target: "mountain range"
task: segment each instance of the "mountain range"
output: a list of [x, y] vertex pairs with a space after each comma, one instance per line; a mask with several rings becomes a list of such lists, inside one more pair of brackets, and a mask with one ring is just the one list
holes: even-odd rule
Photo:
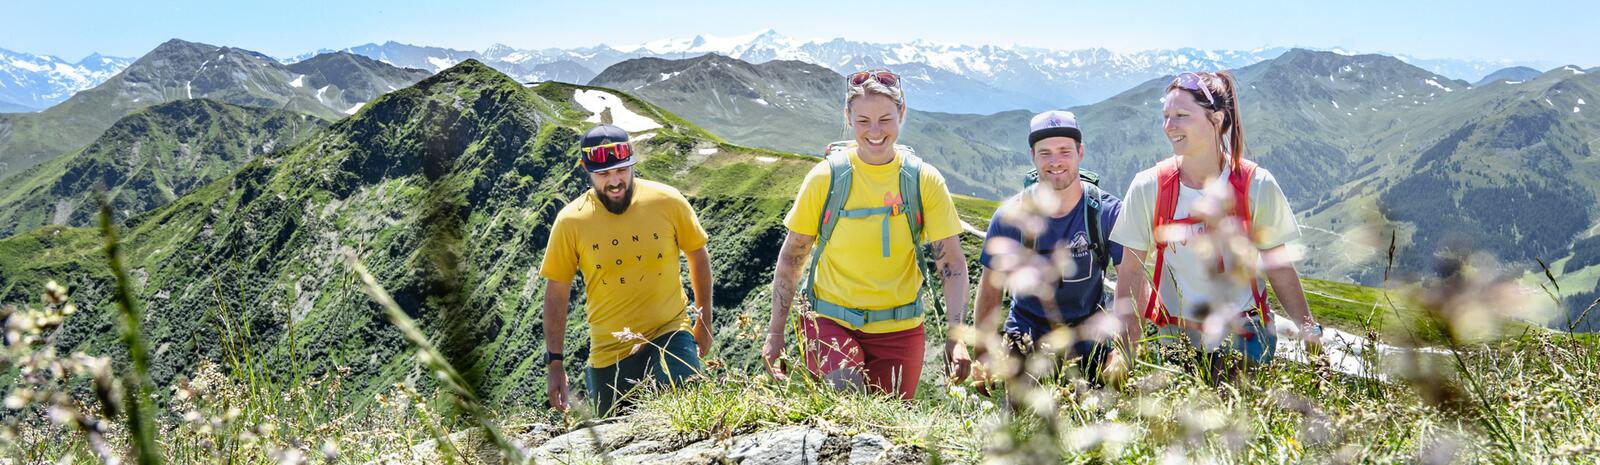
[[[1189, 48], [1120, 52], [1100, 48], [1064, 50], [1017, 46], [971, 46], [934, 43], [921, 40], [899, 43], [870, 43], [839, 38], [828, 40], [798, 40], [769, 29], [732, 37], [704, 35], [683, 39], [661, 39], [640, 44], [562, 48], [519, 49], [499, 43], [477, 51], [388, 42], [363, 44], [340, 50], [399, 66], [436, 72], [466, 59], [476, 59], [523, 82], [554, 81], [584, 84], [609, 66], [630, 59], [646, 57], [680, 59], [715, 53], [755, 64], [776, 60], [800, 61], [825, 67], [841, 74], [872, 67], [890, 67], [908, 78], [907, 87], [922, 96], [918, 107], [928, 111], [983, 114], [1020, 109], [1037, 111], [1098, 102], [1148, 79], [1190, 70], [1233, 69], [1280, 56], [1288, 48], [1264, 47], [1252, 50], [1201, 50]], [[1537, 62], [1503, 60], [1429, 59], [1393, 56], [1434, 73], [1474, 83], [1497, 70], [1517, 66], [1547, 69], [1553, 65]], [[9, 99], [0, 95], [0, 111], [37, 111], [114, 75], [113, 71], [94, 74], [75, 87], [54, 86]], [[0, 76], [57, 68], [53, 63], [11, 65], [0, 53]], [[287, 65], [336, 50], [325, 49], [280, 60]], [[1352, 55], [1339, 48], [1331, 52]], [[100, 59], [92, 55], [85, 63]]]
[[39, 111], [64, 101], [75, 93], [95, 86], [109, 79], [131, 63], [134, 59], [102, 56], [98, 54], [92, 54], [74, 64], [53, 56], [42, 56], [12, 51], [0, 48], [0, 113]]
[[[664, 39], [639, 44], [562, 49], [554, 48], [521, 50], [496, 43], [482, 53], [393, 43], [369, 44], [345, 50], [404, 66], [436, 70], [465, 58], [477, 58], [523, 81], [558, 80], [552, 72], [531, 73], [532, 67], [541, 65], [574, 70], [569, 79], [582, 77], [573, 65], [589, 70], [592, 76], [621, 61], [645, 57], [681, 59], [714, 53], [755, 64], [776, 60], [800, 61], [822, 66], [844, 75], [864, 68], [887, 66], [908, 77], [907, 88], [922, 96], [917, 107], [929, 111], [982, 114], [1021, 109], [1037, 111], [1098, 102], [1148, 79], [1190, 70], [1234, 69], [1277, 57], [1289, 49], [1278, 47], [1264, 47], [1252, 50], [1201, 50], [1188, 48], [1120, 53], [1105, 49], [1055, 50], [1030, 47], [974, 46], [942, 44], [919, 40], [902, 43], [870, 43], [843, 39], [799, 41], [769, 29], [731, 38], [703, 35], [685, 39]], [[1502, 68], [1516, 66], [1551, 67], [1545, 63], [1498, 60], [1420, 59], [1401, 55], [1397, 58], [1441, 75], [1472, 82]], [[1336, 48], [1332, 53], [1353, 54]]]
[[386, 92], [409, 86], [432, 73], [426, 71], [398, 68], [353, 54], [330, 54], [287, 66], [254, 51], [182, 41], [174, 39], [158, 46], [103, 83], [76, 94], [64, 102], [37, 113], [0, 114], [0, 177], [16, 173], [90, 143], [120, 118], [147, 106], [183, 99], [206, 98], [237, 105], [288, 110], [334, 121], [355, 112], [366, 102]]

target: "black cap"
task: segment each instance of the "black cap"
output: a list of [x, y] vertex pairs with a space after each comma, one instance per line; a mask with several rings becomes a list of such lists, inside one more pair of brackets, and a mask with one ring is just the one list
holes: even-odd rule
[[[581, 140], [581, 148], [587, 149], [604, 145], [619, 143], [626, 144], [629, 140], [628, 133], [620, 128], [612, 125], [599, 125], [589, 130]], [[632, 156], [622, 160], [608, 159], [601, 163], [595, 163], [590, 161], [585, 150], [579, 151], [585, 168], [589, 172], [601, 171], [633, 165], [638, 161]]]

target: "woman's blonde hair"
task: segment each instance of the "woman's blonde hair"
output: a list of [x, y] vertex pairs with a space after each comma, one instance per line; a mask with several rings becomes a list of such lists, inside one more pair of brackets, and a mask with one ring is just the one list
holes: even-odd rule
[[889, 87], [883, 84], [874, 79], [868, 79], [859, 86], [855, 85], [848, 86], [846, 100], [846, 111], [849, 111], [853, 102], [856, 98], [868, 95], [881, 95], [887, 97], [896, 104], [898, 110], [903, 112], [906, 110], [904, 92], [900, 86]]

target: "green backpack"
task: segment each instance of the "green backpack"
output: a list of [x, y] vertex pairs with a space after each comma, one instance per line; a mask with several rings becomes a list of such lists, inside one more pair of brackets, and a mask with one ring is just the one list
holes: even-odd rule
[[[1087, 224], [1090, 241], [1089, 247], [1095, 255], [1096, 263], [1106, 266], [1110, 264], [1109, 258], [1110, 249], [1101, 233], [1100, 222], [1101, 206], [1099, 200], [1103, 192], [1098, 186], [1100, 177], [1097, 173], [1079, 168], [1079, 177], [1083, 185], [1083, 194], [1087, 204]], [[1026, 189], [1037, 183], [1039, 178], [1037, 169], [1031, 169], [1024, 175], [1024, 188]], [[1035, 238], [1029, 238], [1025, 237], [1023, 241], [1025, 248], [1033, 251], [1036, 247]]]
[[817, 242], [813, 250], [803, 291], [817, 313], [847, 322], [858, 329], [870, 323], [914, 318], [924, 313], [920, 297], [923, 290], [920, 286], [916, 298], [910, 303], [889, 309], [868, 310], [848, 307], [820, 299], [815, 292], [815, 274], [822, 252], [831, 238], [834, 229], [841, 218], [861, 218], [882, 217], [881, 251], [884, 257], [890, 256], [889, 243], [891, 219], [895, 217], [905, 217], [913, 240], [917, 263], [924, 276], [924, 288], [927, 281], [926, 264], [922, 249], [923, 214], [920, 187], [922, 161], [911, 148], [898, 144], [894, 146], [902, 158], [900, 169], [900, 198], [898, 203], [886, 198], [884, 206], [858, 209], [844, 209], [850, 193], [853, 169], [850, 162], [849, 150], [856, 144], [852, 141], [842, 141], [829, 144], [824, 152], [830, 166], [830, 182], [828, 196], [819, 222]]

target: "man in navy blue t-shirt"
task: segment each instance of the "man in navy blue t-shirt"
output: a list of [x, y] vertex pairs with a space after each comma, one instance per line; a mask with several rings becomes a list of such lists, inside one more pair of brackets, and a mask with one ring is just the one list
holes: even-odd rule
[[[1107, 239], [1122, 207], [1116, 196], [1080, 179], [1079, 167], [1084, 157], [1082, 136], [1072, 112], [1050, 111], [1032, 118], [1029, 145], [1038, 181], [1001, 204], [990, 223], [980, 261], [984, 267], [976, 303], [976, 322], [981, 331], [995, 331], [1004, 293], [1009, 291], [1013, 298], [1002, 329], [1010, 355], [1017, 357], [1016, 362], [1004, 365], [1020, 371], [1025, 357], [1039, 350], [1053, 329], [1065, 328], [1072, 344], [1067, 356], [1079, 358], [1078, 368], [1093, 382], [1100, 383], [1102, 370], [1114, 365], [1125, 373], [1126, 363], [1116, 362], [1111, 335], [1121, 331], [1127, 344], [1139, 333], [1136, 319], [1131, 323], [1108, 316], [1098, 320], [1108, 293], [1104, 284], [1106, 268], [1120, 262], [1123, 247]], [[988, 355], [979, 343], [978, 361], [984, 362]], [[1016, 372], [994, 374], [1009, 377]], [[1103, 328], [1099, 331], [1088, 331], [1090, 327]]]

